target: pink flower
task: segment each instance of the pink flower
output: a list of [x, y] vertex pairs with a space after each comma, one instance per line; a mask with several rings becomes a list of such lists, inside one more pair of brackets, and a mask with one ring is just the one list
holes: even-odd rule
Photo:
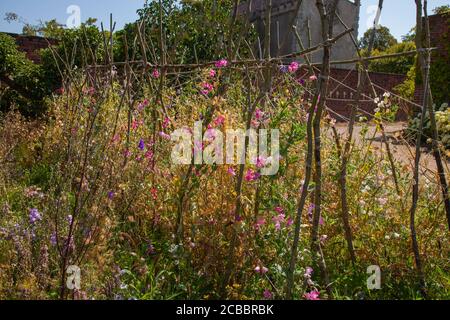
[[265, 167], [267, 163], [267, 158], [259, 156], [259, 157], [256, 158], [256, 164], [257, 168], [260, 168], [258, 169]]
[[259, 121], [260, 120], [263, 118], [264, 114], [264, 112], [260, 109], [259, 108], [255, 110], [255, 119]]
[[313, 268], [310, 267], [306, 267], [304, 277], [306, 278], [310, 278], [313, 272]]
[[268, 289], [266, 289], [263, 294], [264, 298], [267, 299], [272, 299], [273, 295]]
[[215, 64], [216, 67], [218, 68], [222, 68], [227, 67], [228, 63], [229, 62], [225, 59], [222, 59], [218, 61]]
[[216, 137], [216, 130], [214, 129], [207, 129], [205, 133], [205, 138], [208, 140], [214, 140]]
[[248, 182], [254, 181], [259, 179], [260, 178], [260, 174], [251, 169], [248, 169], [246, 174], [245, 176], [245, 180]]
[[214, 121], [214, 125], [217, 126], [222, 126], [225, 122], [225, 116], [223, 115], [219, 115]]
[[264, 274], [268, 272], [268, 268], [267, 268], [263, 266], [258, 266], [260, 265], [256, 266], [254, 270], [255, 270], [255, 272], [263, 275]]
[[227, 171], [229, 175], [230, 174], [232, 176], [236, 176], [236, 174], [235, 170], [231, 167], [229, 167]]
[[216, 71], [213, 69], [212, 68], [209, 72], [209, 76], [212, 78], [216, 76]]
[[290, 217], [289, 217], [286, 223], [286, 226], [289, 227], [294, 224], [294, 220]]
[[288, 70], [291, 73], [293, 73], [297, 71], [299, 67], [299, 64], [298, 63], [294, 61], [295, 62], [293, 62], [289, 65]]
[[153, 152], [150, 150], [145, 153], [145, 158], [148, 160], [152, 160], [153, 158]]
[[273, 217], [272, 220], [275, 224], [275, 228], [276, 230], [280, 230], [281, 228], [281, 222], [282, 224], [285, 220], [285, 215], [286, 214], [282, 213], [277, 216]]
[[139, 121], [134, 120], [133, 119], [132, 124], [131, 126], [133, 130], [135, 130], [139, 128], [144, 123], [143, 120], [139, 120]]
[[280, 214], [283, 214], [284, 213], [284, 209], [282, 207], [278, 206], [274, 208], [274, 212], [275, 211]]
[[258, 128], [260, 124], [260, 122], [254, 119], [251, 121], [251, 126], [254, 128]]
[[159, 131], [159, 136], [164, 139], [166, 140], [170, 140], [171, 138], [171, 136], [170, 135], [166, 133], [161, 131], [160, 133]]
[[203, 95], [207, 95], [212, 91], [213, 91], [214, 88], [212, 84], [205, 82], [201, 84], [202, 89], [200, 91]]
[[315, 75], [313, 75], [309, 77], [309, 80], [312, 81], [316, 81], [317, 80], [317, 76]]
[[306, 293], [304, 296], [306, 300], [320, 300], [319, 295], [320, 297], [320, 293], [316, 290], [311, 291], [310, 293]]
[[266, 221], [265, 218], [258, 218], [255, 224], [255, 228], [258, 232], [260, 230], [263, 225], [265, 225]]
[[160, 77], [160, 74], [158, 70], [156, 69], [155, 68], [152, 72], [152, 77], [156, 79]]
[[163, 120], [162, 126], [164, 129], [168, 127], [170, 123], [170, 119], [167, 117], [165, 117], [164, 122]]

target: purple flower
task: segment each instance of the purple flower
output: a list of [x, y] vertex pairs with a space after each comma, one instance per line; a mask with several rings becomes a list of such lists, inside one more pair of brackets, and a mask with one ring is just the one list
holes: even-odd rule
[[263, 293], [264, 298], [267, 299], [272, 299], [273, 295], [268, 289], [265, 289]]
[[155, 249], [153, 245], [150, 243], [149, 243], [147, 247], [147, 254], [149, 255], [153, 255], [155, 253]]
[[109, 191], [108, 193], [108, 197], [111, 201], [113, 199], [115, 195], [114, 191]]
[[68, 215], [67, 218], [68, 224], [71, 225], [73, 220], [73, 216], [72, 215]]
[[138, 147], [142, 152], [145, 148], [145, 143], [143, 139], [140, 139], [138, 146]]
[[306, 267], [304, 275], [305, 278], [311, 278], [311, 276], [313, 272], [313, 268], [309, 267]]
[[285, 73], [289, 72], [288, 71], [288, 66], [284, 65], [280, 66], [280, 72]]
[[30, 209], [29, 214], [30, 223], [33, 224], [37, 222], [38, 221], [42, 220], [41, 214], [39, 212], [36, 208], [32, 208], [34, 209]]
[[57, 242], [57, 239], [56, 234], [54, 231], [50, 237], [50, 242], [52, 246], [56, 246]]

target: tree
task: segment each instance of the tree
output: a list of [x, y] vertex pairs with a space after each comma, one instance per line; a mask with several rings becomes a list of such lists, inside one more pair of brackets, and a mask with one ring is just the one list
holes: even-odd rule
[[402, 36], [402, 42], [408, 42], [415, 41], [416, 33], [416, 29], [414, 26], [408, 33], [408, 34]]
[[[183, 63], [191, 63], [214, 60], [227, 55], [230, 37], [234, 44], [238, 44], [239, 32], [244, 31], [242, 22], [237, 19], [235, 24], [230, 27], [230, 18], [235, 0], [226, 0], [218, 1], [214, 0], [192, 1], [162, 0], [162, 9], [164, 47], [172, 62]], [[159, 1], [145, 2], [144, 8], [138, 10], [139, 20], [132, 24], [126, 25], [124, 30], [116, 33], [116, 42], [120, 45], [116, 48], [115, 59], [122, 62], [124, 58], [124, 50], [125, 34], [129, 48], [131, 55], [133, 42], [137, 34], [136, 25], [144, 21], [145, 28], [145, 36], [150, 39], [155, 51], [147, 52], [149, 60], [159, 61], [161, 55], [160, 50], [160, 8]], [[251, 43], [250, 32], [243, 33], [245, 39]], [[139, 45], [137, 45], [137, 57], [141, 56]], [[241, 40], [241, 48], [246, 49]]]
[[445, 5], [437, 7], [432, 11], [436, 14], [440, 14], [449, 13], [450, 11], [450, 5]]
[[[368, 71], [400, 74], [407, 74], [411, 68], [415, 65], [415, 56], [411, 55], [406, 55], [393, 58], [376, 60], [370, 62]], [[384, 51], [375, 50], [372, 52], [372, 56], [376, 56], [383, 55], [400, 53], [405, 52], [412, 51], [416, 49], [414, 42], [401, 42], [403, 43], [398, 43], [390, 47]]]
[[[374, 50], [384, 51], [393, 45], [397, 44], [397, 40], [395, 38], [390, 32], [389, 27], [381, 26], [376, 30], [375, 35], [374, 46]], [[365, 32], [359, 43], [361, 49], [367, 49], [368, 47], [371, 35], [372, 35], [372, 28]]]

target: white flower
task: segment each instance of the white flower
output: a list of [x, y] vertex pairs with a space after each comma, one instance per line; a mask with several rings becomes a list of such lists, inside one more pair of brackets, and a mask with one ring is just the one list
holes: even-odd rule
[[400, 238], [400, 234], [396, 233], [393, 234], [395, 238]]
[[383, 96], [386, 98], [388, 98], [392, 95], [388, 92], [385, 92]]

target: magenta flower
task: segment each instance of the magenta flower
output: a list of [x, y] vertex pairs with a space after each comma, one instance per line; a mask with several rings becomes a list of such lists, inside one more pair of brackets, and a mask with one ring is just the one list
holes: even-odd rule
[[212, 91], [213, 91], [214, 88], [212, 84], [205, 82], [201, 84], [202, 89], [200, 91], [203, 95], [207, 95]]
[[267, 163], [267, 158], [260, 156], [256, 158], [256, 164], [257, 168], [260, 168], [258, 169], [265, 167]]
[[163, 123], [162, 122], [162, 126], [165, 130], [170, 124], [170, 119], [167, 117], [165, 117]]
[[235, 168], [229, 167], [227, 171], [229, 175], [230, 174], [232, 176], [236, 176], [236, 173], [234, 169]]
[[272, 299], [273, 295], [267, 288], [265, 291], [264, 289], [263, 295], [265, 299]]
[[225, 59], [222, 59], [218, 61], [215, 64], [216, 67], [218, 68], [222, 68], [227, 67], [228, 63], [229, 62]]
[[291, 73], [293, 73], [297, 71], [299, 67], [299, 64], [298, 63], [294, 61], [295, 62], [293, 62], [289, 65], [288, 70]]
[[214, 121], [214, 125], [218, 127], [222, 126], [225, 122], [225, 116], [223, 115], [219, 115]]
[[294, 221], [292, 217], [289, 217], [286, 223], [286, 226], [289, 227], [294, 224]]
[[259, 121], [263, 118], [264, 114], [264, 112], [260, 109], [259, 108], [255, 110], [255, 119]]
[[254, 181], [259, 179], [260, 178], [260, 174], [251, 169], [248, 169], [245, 175], [245, 180], [248, 182]]
[[320, 292], [316, 290], [311, 291], [310, 293], [306, 293], [304, 296], [306, 300], [320, 300], [319, 295], [320, 297]]
[[280, 214], [283, 214], [284, 213], [284, 209], [282, 207], [278, 206], [274, 208], [274, 212], [275, 211]]
[[155, 68], [152, 72], [152, 77], [156, 79], [160, 77], [160, 72], [156, 69]]

